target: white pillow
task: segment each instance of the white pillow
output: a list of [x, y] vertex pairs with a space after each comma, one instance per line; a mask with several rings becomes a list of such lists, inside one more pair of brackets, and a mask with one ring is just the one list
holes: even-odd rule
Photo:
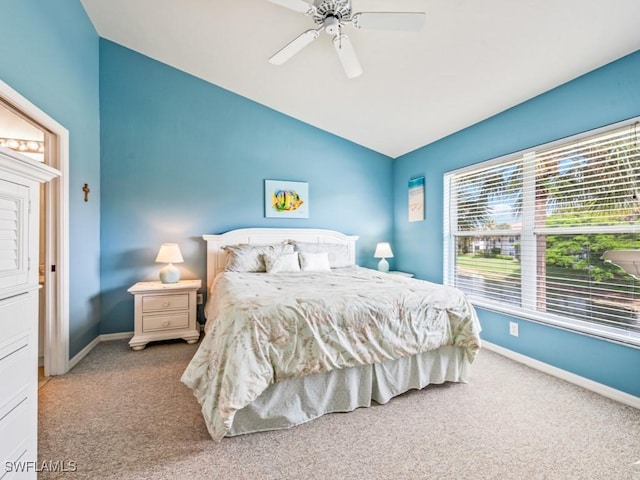
[[298, 252], [292, 252], [294, 253], [272, 254], [264, 254], [263, 256], [267, 274], [268, 273], [296, 272], [300, 271], [300, 267], [298, 259]]
[[301, 252], [303, 253], [299, 253], [300, 266], [302, 271], [331, 271], [329, 260], [329, 256], [328, 252], [308, 253]]
[[296, 242], [294, 245], [296, 251], [303, 253], [313, 253], [328, 252], [329, 257], [330, 268], [339, 268], [354, 265], [349, 259], [348, 244], [322, 243]]

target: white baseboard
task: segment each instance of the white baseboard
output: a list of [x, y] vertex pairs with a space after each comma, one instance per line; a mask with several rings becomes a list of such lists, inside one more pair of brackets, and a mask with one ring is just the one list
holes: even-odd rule
[[68, 367], [69, 367], [69, 371], [73, 368], [100, 343], [100, 336], [98, 336], [95, 338], [79, 352], [75, 356], [69, 360]]
[[559, 378], [611, 399], [638, 409], [640, 409], [640, 398], [586, 378], [561, 369], [540, 361], [489, 342], [482, 340], [482, 347], [518, 362], [543, 372]]
[[100, 341], [111, 341], [116, 340], [129, 339], [134, 336], [134, 332], [132, 331], [130, 332], [123, 332], [107, 334], [103, 334], [98, 337], [100, 337]]
[[131, 338], [134, 332], [119, 332], [121, 333], [105, 334], [99, 335], [86, 346], [71, 359], [69, 361], [69, 371], [75, 366], [85, 357], [100, 343], [104, 341], [108, 341], [124, 339]]

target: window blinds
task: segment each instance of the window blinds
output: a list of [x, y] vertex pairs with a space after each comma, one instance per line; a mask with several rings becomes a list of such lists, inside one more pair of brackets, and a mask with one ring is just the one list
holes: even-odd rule
[[536, 152], [536, 204], [545, 206], [546, 211], [545, 224], [537, 227], [566, 228], [613, 226], [622, 226], [625, 231], [637, 226], [640, 212], [640, 151], [638, 123], [628, 127], [620, 128], [610, 132], [586, 138], [544, 151]]
[[616, 267], [603, 261], [602, 254], [609, 249], [640, 249], [638, 238], [640, 220], [640, 125], [636, 122], [557, 142], [526, 152], [485, 163], [445, 175], [445, 281], [465, 291], [471, 299], [509, 311], [514, 307], [538, 320], [568, 325], [600, 335], [640, 344], [640, 282]]

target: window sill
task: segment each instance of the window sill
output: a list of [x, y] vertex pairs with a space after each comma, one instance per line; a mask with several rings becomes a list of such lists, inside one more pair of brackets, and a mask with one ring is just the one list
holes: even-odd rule
[[640, 334], [602, 325], [601, 327], [592, 323], [569, 318], [565, 318], [557, 315], [526, 310], [513, 305], [506, 305], [494, 303], [481, 298], [475, 297], [468, 295], [469, 301], [476, 307], [481, 308], [514, 317], [520, 318], [549, 326], [563, 329], [575, 333], [590, 336], [602, 340], [608, 341], [630, 347], [640, 349]]

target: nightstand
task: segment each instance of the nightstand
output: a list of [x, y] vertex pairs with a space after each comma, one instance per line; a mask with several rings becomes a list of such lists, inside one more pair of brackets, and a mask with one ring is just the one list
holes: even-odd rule
[[148, 342], [152, 341], [182, 338], [190, 344], [199, 341], [199, 333], [196, 322], [197, 300], [197, 292], [201, 285], [201, 280], [184, 280], [177, 283], [169, 284], [164, 284], [160, 282], [139, 282], [127, 290], [135, 296], [135, 318], [134, 335], [128, 345], [134, 350], [143, 350]]
[[387, 273], [391, 274], [398, 275], [411, 278], [412, 277], [415, 275], [412, 273], [405, 272], [399, 271], [390, 271]]

